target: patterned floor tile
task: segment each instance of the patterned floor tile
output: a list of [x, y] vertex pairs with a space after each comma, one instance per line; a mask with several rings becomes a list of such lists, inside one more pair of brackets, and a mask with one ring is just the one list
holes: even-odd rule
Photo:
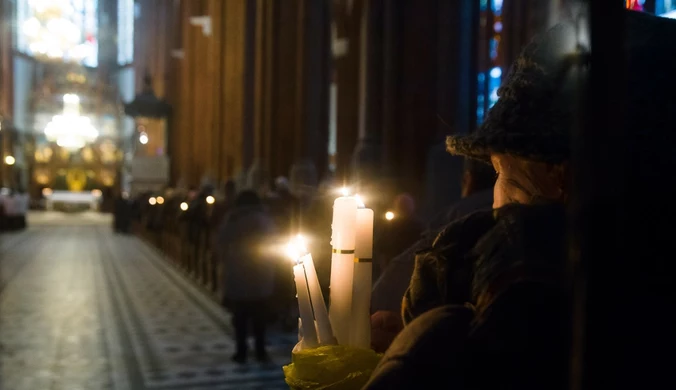
[[0, 388], [4, 390], [63, 389], [134, 389], [285, 389], [281, 365], [288, 363], [295, 336], [276, 332], [270, 334], [270, 353], [274, 363], [268, 365], [250, 364], [242, 367], [229, 361], [234, 349], [229, 314], [175, 269], [152, 248], [136, 238], [112, 234], [109, 219], [86, 214], [79, 219], [69, 214], [60, 221], [58, 213], [30, 216], [32, 226], [27, 231], [0, 236]]

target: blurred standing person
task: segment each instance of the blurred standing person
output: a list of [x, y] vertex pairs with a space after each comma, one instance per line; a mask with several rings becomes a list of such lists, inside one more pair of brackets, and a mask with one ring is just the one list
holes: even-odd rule
[[229, 211], [233, 208], [236, 195], [236, 184], [234, 180], [230, 179], [225, 184], [223, 187], [223, 199], [222, 199], [215, 203], [211, 214], [209, 223], [215, 234], [217, 232], [220, 225]]
[[208, 221], [209, 227], [208, 247], [210, 250], [212, 273], [208, 276], [211, 285], [214, 290], [219, 291], [221, 281], [217, 280], [221, 272], [222, 265], [218, 257], [218, 234], [221, 226], [229, 213], [234, 207], [235, 200], [237, 193], [235, 180], [229, 179], [223, 187], [222, 192], [223, 197], [214, 204]]
[[495, 172], [492, 167], [480, 161], [465, 158], [464, 167], [461, 184], [461, 199], [442, 212], [429, 223], [426, 231], [417, 242], [401, 253], [396, 255], [374, 284], [372, 295], [372, 337], [374, 349], [380, 352], [384, 351], [403, 327], [401, 312], [402, 300], [408, 288], [414, 269], [416, 253], [431, 247], [440, 230], [445, 226], [453, 221], [464, 217], [479, 210], [491, 209], [493, 204], [493, 188], [495, 181]]
[[[300, 233], [298, 230], [298, 224], [300, 208], [300, 201], [291, 193], [289, 180], [285, 177], [281, 176], [275, 180], [275, 190], [270, 195], [267, 200], [269, 204], [271, 213], [278, 231], [283, 236], [288, 237]], [[276, 264], [279, 268], [276, 277], [275, 307], [279, 308], [279, 312], [274, 314], [279, 315], [283, 326], [289, 325], [294, 326], [295, 320], [291, 320], [291, 324], [286, 323], [290, 313], [293, 313], [293, 308], [296, 303], [295, 299], [293, 274], [289, 272], [288, 264], [280, 262]]]
[[489, 165], [477, 160], [469, 158], [465, 158], [461, 187], [461, 200], [454, 203], [445, 211], [447, 212], [441, 214], [431, 222], [431, 226], [441, 227], [454, 220], [458, 219], [478, 210], [487, 209], [491, 208], [493, 203], [493, 188], [496, 176], [493, 168]]
[[132, 216], [131, 204], [127, 192], [119, 192], [115, 195], [114, 208], [114, 231], [117, 233], [128, 233], [130, 228]]
[[244, 191], [237, 196], [233, 209], [224, 220], [218, 235], [218, 252], [222, 263], [223, 299], [224, 306], [232, 312], [236, 343], [236, 352], [232, 360], [242, 364], [247, 362], [247, 338], [249, 326], [252, 325], [255, 341], [256, 358], [262, 362], [268, 361], [269, 357], [266, 350], [265, 331], [270, 299], [274, 292], [276, 266], [275, 257], [266, 249], [273, 241], [275, 230], [274, 222], [264, 208], [260, 198], [254, 191]]
[[210, 221], [208, 214], [208, 205], [206, 202], [206, 198], [214, 193], [214, 186], [207, 184], [202, 187], [189, 201], [189, 207], [185, 214], [189, 225], [189, 240], [195, 247], [195, 253], [197, 253], [197, 249], [204, 238], [203, 234], [206, 230]]
[[399, 194], [394, 201], [394, 211], [391, 220], [386, 221], [382, 227], [381, 240], [377, 243], [378, 247], [377, 254], [379, 259], [377, 264], [379, 269], [378, 274], [387, 267], [389, 261], [419, 239], [424, 229], [424, 225], [421, 219], [415, 215], [416, 207], [414, 199], [408, 194]]
[[300, 208], [300, 201], [291, 193], [290, 184], [287, 178], [280, 176], [275, 181], [275, 189], [269, 198], [270, 208], [272, 214], [275, 219], [276, 225], [281, 233], [291, 235], [297, 233]]

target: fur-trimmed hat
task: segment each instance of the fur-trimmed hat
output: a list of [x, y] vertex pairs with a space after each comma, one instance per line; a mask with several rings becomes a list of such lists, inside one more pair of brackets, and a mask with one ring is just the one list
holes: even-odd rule
[[[529, 44], [513, 65], [507, 78], [498, 91], [499, 100], [489, 111], [483, 125], [473, 133], [462, 136], [448, 136], [447, 149], [450, 153], [488, 161], [491, 153], [504, 153], [516, 155], [532, 161], [559, 163], [568, 159], [570, 155], [570, 132], [574, 121], [576, 88], [574, 71], [587, 72], [588, 55], [576, 47], [574, 26], [560, 23]], [[654, 68], [650, 75], [641, 75], [642, 79], [653, 77], [658, 73], [672, 72], [663, 68], [658, 58], [674, 58], [673, 51], [665, 43], [665, 33], [676, 37], [676, 22], [633, 11], [626, 11], [627, 31], [625, 49], [630, 67], [639, 62], [653, 64]], [[630, 87], [629, 105], [633, 107], [637, 97], [632, 80], [638, 76], [630, 74]], [[571, 65], [582, 62], [582, 66]]]

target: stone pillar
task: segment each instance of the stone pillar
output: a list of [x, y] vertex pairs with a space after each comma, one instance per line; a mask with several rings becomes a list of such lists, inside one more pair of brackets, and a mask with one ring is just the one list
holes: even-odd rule
[[383, 18], [384, 0], [374, 0], [366, 3], [362, 17], [360, 55], [359, 130], [359, 138], [353, 154], [351, 182], [361, 190], [369, 187], [376, 186], [376, 178], [381, 176], [382, 166], [382, 129], [383, 79], [382, 75], [383, 61], [382, 51], [383, 37]]
[[314, 170], [325, 171], [328, 164], [328, 148], [330, 65], [330, 53], [329, 6], [327, 1], [303, 0], [299, 12], [299, 21], [302, 27], [298, 30], [298, 54], [299, 58], [297, 66], [297, 104], [296, 163], [306, 167], [308, 162], [314, 166]]

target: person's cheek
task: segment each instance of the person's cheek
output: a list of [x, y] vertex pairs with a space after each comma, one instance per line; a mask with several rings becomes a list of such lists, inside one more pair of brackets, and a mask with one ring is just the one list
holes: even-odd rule
[[495, 183], [494, 188], [494, 197], [493, 208], [495, 209], [499, 208], [503, 206], [507, 203], [506, 199], [507, 199], [506, 189], [504, 184], [500, 178], [498, 178]]

